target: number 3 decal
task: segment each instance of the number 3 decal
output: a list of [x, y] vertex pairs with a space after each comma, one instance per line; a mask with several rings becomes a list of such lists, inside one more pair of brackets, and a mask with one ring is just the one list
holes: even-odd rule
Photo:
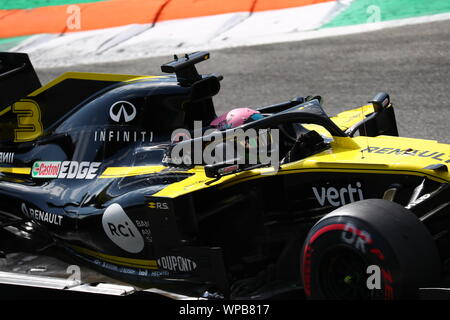
[[32, 100], [21, 100], [12, 105], [12, 112], [17, 114], [17, 129], [14, 130], [15, 136], [14, 142], [23, 142], [30, 141], [35, 139], [41, 135], [43, 131], [43, 127], [41, 121], [41, 113], [38, 104]]

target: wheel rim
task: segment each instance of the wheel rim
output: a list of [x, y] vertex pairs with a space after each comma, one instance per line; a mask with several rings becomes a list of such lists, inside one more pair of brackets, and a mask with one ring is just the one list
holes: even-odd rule
[[367, 288], [367, 267], [369, 265], [364, 257], [352, 248], [342, 246], [331, 249], [324, 255], [319, 268], [319, 284], [322, 291], [326, 298], [330, 299], [349, 300], [361, 299], [366, 300], [372, 298], [373, 292]]

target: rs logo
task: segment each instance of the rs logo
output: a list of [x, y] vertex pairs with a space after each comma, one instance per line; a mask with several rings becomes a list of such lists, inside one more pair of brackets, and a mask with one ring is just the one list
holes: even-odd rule
[[31, 141], [35, 139], [40, 136], [43, 132], [43, 127], [41, 121], [41, 113], [38, 105], [32, 100], [22, 100], [15, 103], [12, 107], [12, 112], [17, 114], [17, 129], [14, 130], [14, 142], [20, 142]]
[[169, 209], [168, 203], [162, 202], [149, 202], [148, 205], [148, 207], [152, 209], [167, 210]]

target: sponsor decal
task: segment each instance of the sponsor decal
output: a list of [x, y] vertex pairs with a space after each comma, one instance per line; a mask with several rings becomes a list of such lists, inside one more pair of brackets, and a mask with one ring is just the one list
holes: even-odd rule
[[361, 251], [366, 254], [366, 244], [372, 244], [372, 240], [370, 235], [367, 231], [358, 229], [358, 228], [353, 225], [349, 223], [347, 223], [342, 233], [342, 240], [343, 240], [350, 245], [354, 246], [356, 249]]
[[31, 173], [33, 178], [50, 178], [73, 179], [94, 179], [97, 175], [98, 169], [101, 164], [100, 162], [94, 162], [62, 161], [38, 161], [33, 164]]
[[150, 222], [147, 220], [135, 220], [135, 223], [139, 230], [142, 235], [147, 242], [151, 243], [153, 242], [152, 235], [150, 227]]
[[433, 152], [426, 150], [417, 150], [409, 148], [407, 149], [389, 148], [373, 147], [369, 147], [361, 151], [364, 152], [366, 151], [370, 153], [385, 154], [391, 155], [390, 154], [398, 155], [413, 156], [423, 158], [429, 158], [446, 163], [450, 163], [450, 154], [439, 152]]
[[63, 216], [46, 212], [38, 209], [28, 208], [27, 207], [25, 203], [22, 203], [21, 208], [22, 213], [27, 217], [38, 221], [43, 222], [54, 225], [61, 226], [63, 220]]
[[148, 207], [152, 209], [163, 210], [168, 210], [169, 208], [169, 207], [168, 203], [164, 202], [149, 202], [148, 205]]
[[222, 175], [228, 173], [238, 170], [239, 170], [239, 165], [235, 164], [237, 165], [234, 165], [222, 168], [218, 170], [218, 173]]
[[0, 163], [13, 163], [14, 159], [14, 152], [0, 152]]
[[320, 205], [323, 206], [327, 203], [335, 207], [338, 207], [350, 203], [364, 199], [363, 193], [361, 187], [361, 183], [356, 181], [356, 187], [354, 187], [349, 183], [347, 187], [343, 187], [339, 189], [332, 187], [327, 188], [321, 187], [319, 192], [319, 188], [313, 187], [312, 189], [315, 196]]
[[143, 131], [134, 131], [106, 129], [104, 130], [96, 130], [94, 133], [94, 142], [153, 142], [153, 132]]
[[57, 161], [38, 161], [33, 164], [31, 173], [33, 178], [57, 178], [58, 176], [61, 165], [61, 162]]
[[184, 257], [178, 256], [164, 256], [166, 257], [162, 257], [157, 260], [158, 264], [159, 267], [163, 269], [178, 272], [190, 272], [196, 269], [197, 265], [195, 262], [190, 259]]
[[138, 269], [127, 267], [123, 267], [112, 264], [101, 260], [96, 259], [91, 262], [103, 268], [117, 272], [139, 276], [150, 277], [159, 278], [169, 276], [169, 272], [168, 271], [160, 270], [153, 271], [146, 269]]
[[122, 121], [127, 123], [128, 122], [133, 121], [136, 116], [137, 112], [135, 106], [131, 103], [127, 101], [119, 101], [117, 102], [116, 102], [111, 106], [109, 111], [110, 117], [113, 121], [117, 122], [121, 122]]
[[122, 249], [131, 253], [138, 253], [142, 251], [144, 247], [144, 239], [135, 225], [130, 219], [119, 204], [115, 203], [107, 207], [102, 217], [102, 224], [104, 231], [110, 240]]

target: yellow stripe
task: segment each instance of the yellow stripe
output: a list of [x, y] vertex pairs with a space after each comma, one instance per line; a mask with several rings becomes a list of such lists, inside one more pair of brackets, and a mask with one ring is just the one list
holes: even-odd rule
[[50, 82], [46, 85], [40, 88], [33, 92], [28, 96], [32, 97], [35, 96], [63, 81], [67, 79], [74, 79], [91, 80], [102, 81], [121, 82], [138, 80], [147, 79], [151, 79], [160, 78], [160, 76], [149, 76], [127, 75], [114, 74], [100, 73], [95, 73], [73, 72], [67, 72]]
[[[112, 167], [106, 168], [102, 175], [98, 178], [118, 178], [132, 176], [148, 174], [155, 173], [159, 172], [168, 167], [162, 166], [138, 166], [136, 167]], [[28, 174], [32, 173], [31, 172], [31, 168], [26, 168], [4, 167], [0, 167], [0, 173]]]
[[240, 173], [227, 175], [218, 180], [211, 178], [206, 177], [204, 167], [198, 166], [185, 172], [191, 173], [195, 174], [179, 182], [170, 184], [165, 188], [161, 190], [152, 196], [159, 197], [165, 197], [174, 198], [181, 195], [203, 189], [213, 186], [218, 185], [222, 185], [228, 182], [233, 180], [238, 177], [248, 176], [254, 174], [260, 175], [260, 171], [257, 169], [245, 171]]
[[319, 162], [312, 160], [308, 160], [304, 161], [307, 162], [312, 163], [311, 167], [333, 168], [340, 169], [353, 169], [351, 170], [362, 169], [366, 170], [369, 169], [374, 169], [381, 170], [385, 169], [389, 170], [389, 165], [385, 164], [373, 163], [369, 163], [347, 162], [325, 162], [321, 161]]
[[116, 264], [132, 267], [136, 267], [148, 269], [158, 269], [157, 261], [155, 260], [134, 259], [114, 256], [98, 252], [85, 248], [73, 245], [70, 245], [73, 249], [80, 253], [109, 262]]
[[0, 116], [1, 116], [10, 111], [11, 110], [11, 106], [10, 106], [6, 108], [1, 111], [0, 112]]
[[128, 80], [123, 81], [125, 82], [142, 82], [147, 80], [162, 79], [170, 79], [170, 76], [141, 76]]
[[[416, 171], [410, 171], [408, 170], [398, 171], [402, 169], [394, 169], [390, 170], [386, 169], [382, 170], [373, 169], [360, 170], [362, 169], [338, 168], [318, 168], [316, 169], [309, 168], [305, 169], [280, 170], [277, 174], [280, 175], [296, 173], [320, 172], [327, 173], [367, 173], [384, 174], [407, 175], [422, 176], [426, 176], [435, 181], [443, 183], [448, 183], [450, 180], [422, 172]], [[244, 181], [252, 180], [258, 178], [263, 178], [265, 175], [257, 175], [246, 178], [241, 179], [238, 181], [232, 181], [225, 186], [228, 187]], [[157, 194], [153, 195], [157, 197]]]
[[109, 167], [105, 169], [105, 170], [99, 178], [116, 178], [132, 176], [148, 174], [155, 173], [159, 172], [166, 168], [165, 166], [139, 166], [135, 167]]
[[[240, 183], [248, 181], [273, 176], [271, 175], [262, 173], [268, 173], [274, 169], [271, 168], [262, 168], [243, 172], [223, 177], [213, 183], [205, 184], [214, 180], [209, 179], [200, 172], [184, 180], [170, 185], [156, 193], [152, 196], [159, 197], [176, 198], [176, 197], [202, 189], [208, 188], [217, 185], [221, 188], [227, 188]], [[324, 163], [317, 162], [314, 169], [312, 164], [306, 168], [298, 168], [298, 164], [294, 163], [294, 166], [291, 166], [291, 164], [283, 165], [281, 170], [277, 171], [277, 175], [281, 175], [297, 173], [321, 172], [326, 173], [363, 173], [386, 174], [408, 175], [421, 176], [426, 176], [435, 181], [447, 184], [450, 180], [445, 178], [419, 171], [415, 171], [412, 169], [388, 169], [385, 165], [373, 164], [362, 165], [353, 163], [350, 166], [359, 168], [350, 168], [344, 163]], [[333, 165], [333, 167], [322, 167], [326, 165]], [[291, 169], [288, 167], [294, 167]]]
[[23, 174], [30, 174], [31, 172], [31, 168], [23, 168], [5, 167], [0, 167], [0, 172], [3, 173]]

